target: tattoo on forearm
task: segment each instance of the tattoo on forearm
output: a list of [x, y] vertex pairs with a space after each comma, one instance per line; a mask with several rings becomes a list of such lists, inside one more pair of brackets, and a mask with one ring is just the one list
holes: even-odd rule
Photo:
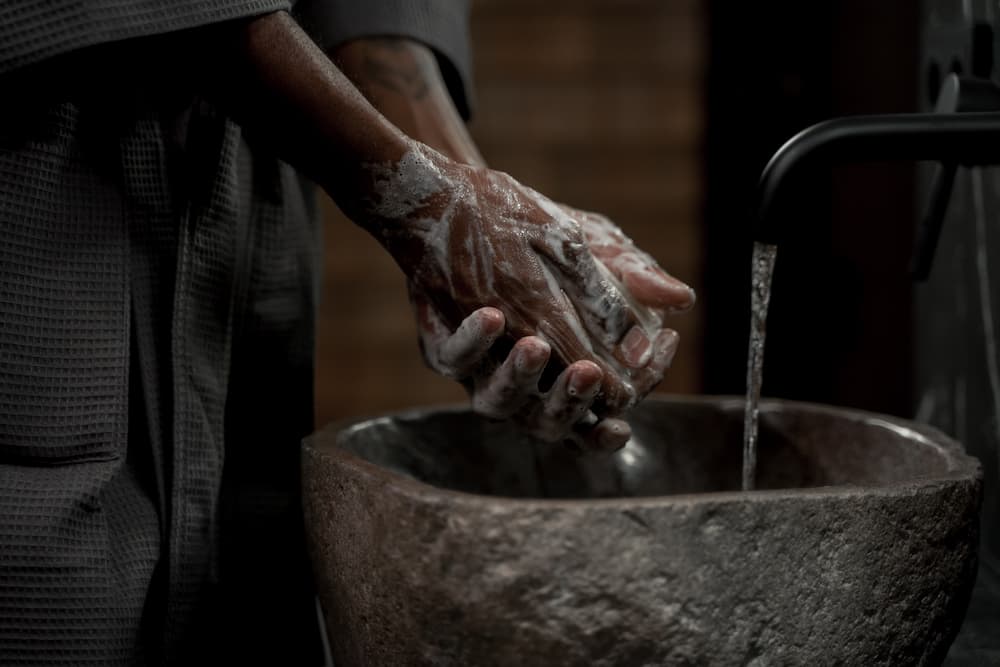
[[365, 76], [370, 83], [376, 84], [414, 100], [420, 100], [426, 96], [430, 86], [424, 66], [407, 47], [403, 40], [390, 38], [367, 39], [363, 62]]

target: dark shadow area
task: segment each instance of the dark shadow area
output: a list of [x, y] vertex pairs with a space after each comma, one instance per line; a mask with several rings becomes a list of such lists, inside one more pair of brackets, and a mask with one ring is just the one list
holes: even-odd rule
[[[708, 393], [743, 393], [749, 312], [749, 274], [752, 216], [759, 176], [769, 157], [790, 137], [811, 124], [840, 115], [917, 111], [918, 3], [900, 0], [873, 3], [856, 0], [802, 3], [784, 0], [766, 5], [712, 1], [709, 12], [710, 56], [708, 69], [705, 221], [706, 283], [700, 304], [706, 311], [704, 350], [705, 388]], [[763, 392], [767, 396], [831, 403], [904, 416], [913, 415], [911, 283], [907, 271], [913, 235], [914, 193], [912, 164], [873, 164], [820, 169], [800, 187], [795, 225], [778, 254], [769, 321]]]

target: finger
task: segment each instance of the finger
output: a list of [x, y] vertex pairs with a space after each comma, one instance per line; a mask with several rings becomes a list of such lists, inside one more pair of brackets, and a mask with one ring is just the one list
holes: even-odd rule
[[633, 387], [636, 392], [636, 399], [641, 400], [661, 382], [667, 370], [672, 363], [679, 344], [679, 335], [673, 330], [665, 329], [656, 336], [651, 345], [653, 351], [649, 363], [643, 368], [633, 374], [632, 383]]
[[591, 404], [600, 389], [603, 373], [597, 364], [587, 361], [579, 361], [570, 366], [562, 372], [545, 397], [542, 409], [536, 413], [532, 430], [541, 438], [548, 441], [557, 441], [565, 438], [572, 433], [572, 428], [589, 410]]
[[[533, 313], [527, 312], [518, 314], [523, 323], [533, 323], [538, 334], [551, 344], [555, 358], [567, 365], [575, 361], [586, 359], [594, 360], [596, 356], [594, 345], [573, 305], [563, 293], [550, 301], [543, 310]], [[538, 320], [538, 312], [542, 313], [542, 319]]]
[[458, 380], [462, 379], [454, 369], [442, 363], [440, 358], [443, 345], [452, 334], [451, 330], [441, 318], [431, 301], [421, 292], [415, 289], [412, 283], [408, 285], [410, 298], [414, 309], [417, 327], [419, 347], [423, 358], [429, 368], [446, 377], [451, 377]]
[[[621, 335], [635, 319], [655, 326], [660, 324], [663, 314], [681, 312], [691, 308], [696, 301], [694, 291], [687, 285], [663, 271], [649, 254], [637, 248], [621, 229], [605, 216], [562, 206], [560, 210], [571, 219], [578, 222], [586, 240], [586, 244], [593, 257], [611, 275], [613, 287], [625, 291], [624, 298], [634, 310], [633, 317], [618, 322], [612, 321], [605, 328], [610, 334]], [[656, 313], [642, 312], [645, 307]]]
[[651, 359], [653, 354], [653, 349], [651, 341], [642, 327], [637, 325], [632, 327], [613, 351], [617, 360], [630, 369], [639, 369], [645, 367]]
[[456, 331], [441, 342], [438, 352], [438, 359], [440, 364], [458, 376], [468, 375], [482, 360], [504, 330], [505, 320], [503, 313], [496, 308], [485, 307], [475, 311], [462, 322]]
[[617, 284], [609, 270], [601, 264], [587, 250], [574, 258], [566, 275], [569, 281], [562, 283], [562, 287], [572, 302], [589, 332], [605, 349], [609, 349], [620, 340], [636, 320], [628, 301], [618, 288]]
[[634, 321], [626, 300], [617, 288], [609, 271], [595, 259], [588, 246], [581, 226], [562, 209], [539, 194], [537, 202], [542, 210], [551, 217], [550, 223], [544, 226], [545, 232], [534, 241], [535, 250], [548, 261], [544, 268], [548, 273], [550, 280], [568, 295], [589, 333], [606, 349], [610, 349], [624, 334]]
[[654, 351], [649, 335], [642, 326], [635, 324], [610, 351], [612, 357], [620, 366], [619, 370], [627, 377], [631, 378], [637, 370], [645, 368], [652, 359]]
[[629, 261], [621, 271], [619, 279], [625, 288], [635, 297], [638, 302], [648, 307], [673, 313], [683, 312], [692, 308], [696, 302], [696, 294], [693, 288], [663, 271], [654, 265], [647, 265], [639, 261]]
[[610, 220], [598, 214], [583, 212], [580, 218], [591, 251], [597, 259], [605, 265], [639, 303], [647, 307], [675, 312], [688, 309], [694, 305], [694, 292], [689, 286], [663, 271], [649, 254], [641, 250]]
[[478, 382], [473, 394], [473, 408], [476, 413], [492, 418], [503, 419], [516, 414], [528, 401], [536, 398], [538, 394], [538, 381], [549, 359], [551, 346], [538, 337], [526, 337], [518, 341], [502, 365], [488, 377]]
[[595, 359], [604, 374], [601, 389], [591, 408], [596, 415], [603, 418], [623, 412], [635, 403], [637, 394], [633, 385], [633, 381], [628, 372], [624, 372], [620, 365], [613, 365], [604, 359]]
[[563, 318], [552, 316], [538, 323], [538, 333], [551, 342], [553, 358], [567, 365], [575, 361], [587, 360], [597, 363], [603, 374], [602, 386], [595, 403], [594, 411], [601, 415], [620, 412], [634, 403], [636, 392], [632, 387], [628, 372], [622, 373], [625, 366], [624, 362], [617, 358], [616, 346], [606, 349], [595, 350], [592, 342], [580, 328], [579, 322], [574, 327], [566, 321], [572, 317]]
[[620, 253], [612, 257], [601, 258], [610, 271], [639, 303], [648, 307], [669, 312], [680, 312], [690, 309], [695, 304], [696, 298], [694, 290], [686, 284], [665, 272], [649, 257], [638, 251]]
[[591, 451], [612, 452], [619, 450], [627, 444], [631, 436], [631, 428], [627, 422], [618, 418], [608, 418], [597, 421], [595, 425], [586, 427], [578, 433], [577, 444], [583, 448]]
[[634, 245], [631, 239], [625, 235], [623, 231], [605, 215], [588, 211], [578, 210], [563, 206], [568, 214], [579, 221], [587, 239], [588, 245], [592, 248], [608, 248], [625, 249]]
[[662, 329], [650, 340], [647, 333], [638, 327], [634, 327], [613, 351], [613, 358], [620, 363], [621, 367], [612, 369], [602, 365], [605, 375], [603, 391], [593, 405], [594, 412], [602, 416], [613, 415], [626, 410], [643, 398], [663, 379], [665, 371], [671, 364], [680, 338], [674, 330]]

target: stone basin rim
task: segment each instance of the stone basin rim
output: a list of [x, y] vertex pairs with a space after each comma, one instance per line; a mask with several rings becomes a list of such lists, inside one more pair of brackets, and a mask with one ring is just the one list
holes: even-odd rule
[[[747, 501], [751, 497], [755, 503], [803, 499], [843, 499], [857, 496], [874, 497], [891, 497], [922, 492], [931, 492], [950, 482], [982, 479], [981, 463], [966, 453], [960, 443], [933, 427], [879, 413], [808, 402], [779, 399], [761, 399], [759, 407], [761, 413], [782, 411], [784, 407], [804, 412], [821, 413], [896, 431], [903, 430], [926, 446], [933, 447], [948, 463], [948, 472], [868, 486], [844, 484], [780, 489], [710, 491], [653, 496], [628, 496], [608, 498], [528, 498], [473, 493], [440, 487], [370, 462], [339, 446], [314, 447], [313, 442], [319, 435], [337, 433], [358, 425], [381, 419], [416, 417], [446, 413], [466, 413], [470, 411], [468, 404], [428, 405], [370, 416], [352, 417], [331, 422], [303, 441], [302, 458], [334, 459], [366, 475], [382, 479], [384, 484], [407, 496], [419, 497], [422, 502], [446, 501], [495, 511], [501, 508], [514, 509], [578, 509], [583, 507], [616, 510], [657, 507], [689, 507]], [[654, 394], [643, 403], [686, 403], [724, 408], [743, 408], [744, 397], [729, 395], [686, 395]]]

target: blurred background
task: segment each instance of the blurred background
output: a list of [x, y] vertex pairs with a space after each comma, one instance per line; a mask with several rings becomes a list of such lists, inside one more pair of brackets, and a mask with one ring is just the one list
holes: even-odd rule
[[[918, 109], [918, 7], [910, 0], [741, 3], [708, 0], [474, 0], [471, 28], [475, 61], [476, 105], [471, 130], [489, 163], [561, 202], [606, 213], [670, 272], [694, 286], [700, 297], [695, 310], [669, 323], [681, 333], [681, 346], [661, 391], [680, 393], [743, 393], [749, 309], [750, 225], [757, 179], [768, 157], [792, 134], [813, 122], [839, 114]], [[912, 167], [870, 165], [836, 170], [818, 179], [790, 245], [778, 258], [765, 367], [764, 395], [821, 401], [911, 416], [911, 288], [906, 270], [910, 252], [914, 195]], [[319, 339], [316, 422], [425, 404], [466, 400], [462, 389], [423, 368], [401, 273], [378, 246], [325, 202], [327, 263]]]

